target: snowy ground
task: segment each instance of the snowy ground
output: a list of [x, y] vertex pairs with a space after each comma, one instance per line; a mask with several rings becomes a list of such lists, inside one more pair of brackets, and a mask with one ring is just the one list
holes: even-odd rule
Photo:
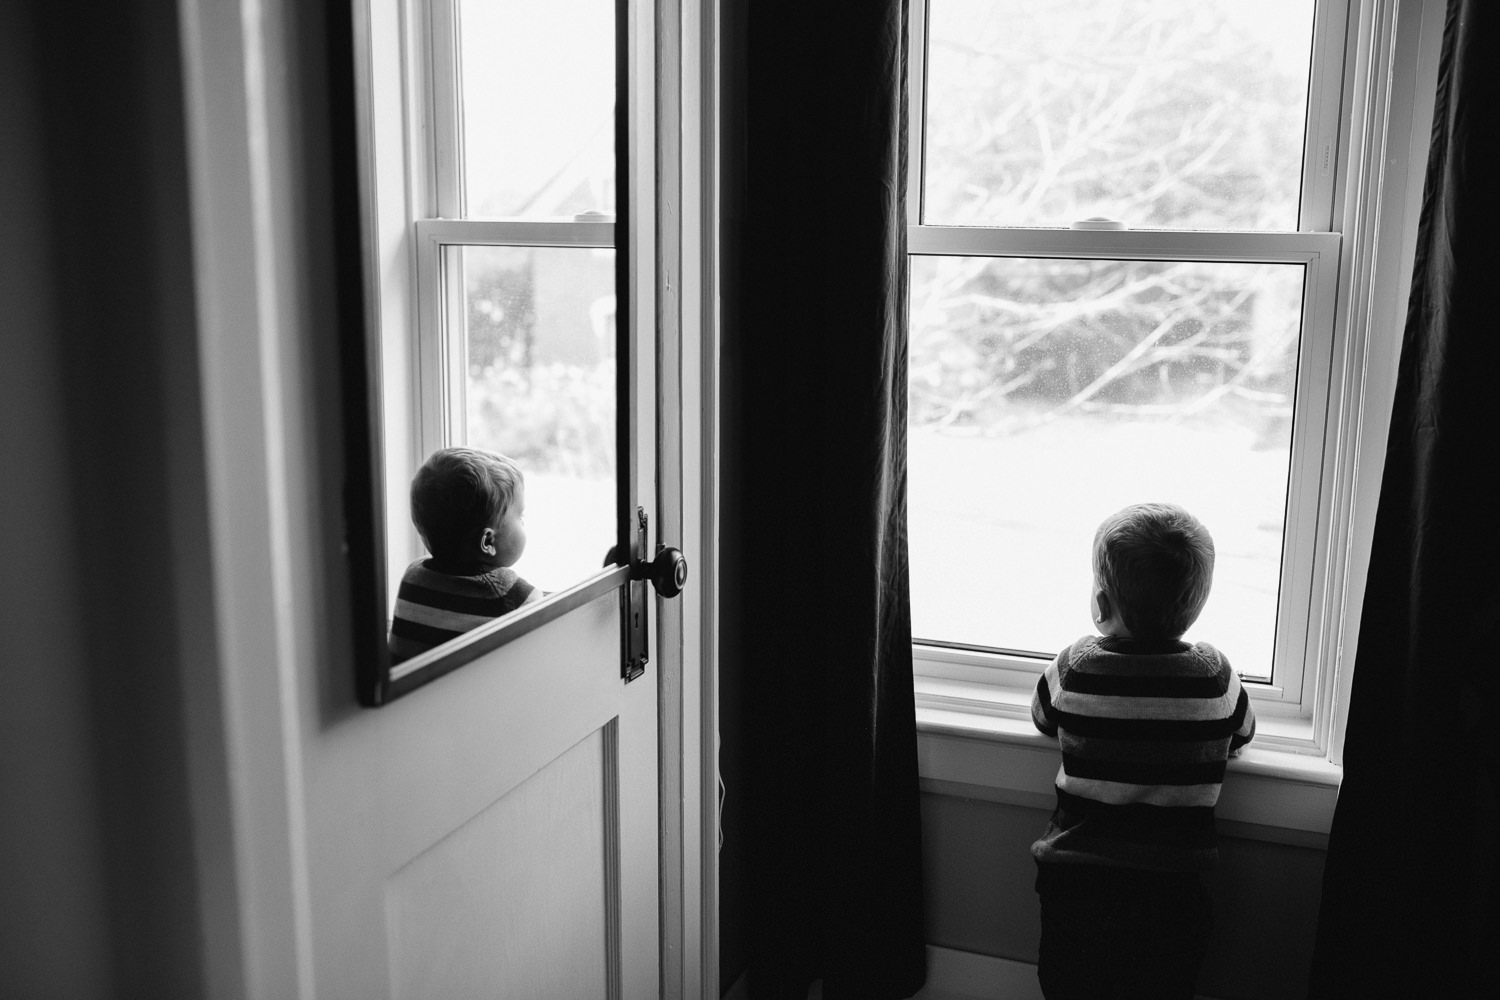
[[1091, 540], [1103, 517], [1131, 503], [1156, 500], [1180, 503], [1205, 523], [1216, 541], [1216, 580], [1206, 610], [1187, 638], [1207, 640], [1221, 649], [1243, 674], [1264, 677], [1270, 673], [1288, 452], [1253, 450], [1249, 433], [1196, 430], [1174, 424], [1124, 424], [1085, 416], [1059, 420], [1034, 430], [1003, 437], [962, 436], [921, 428], [910, 437], [910, 541], [914, 632], [917, 636], [1050, 653], [1092, 629], [1089, 606]]

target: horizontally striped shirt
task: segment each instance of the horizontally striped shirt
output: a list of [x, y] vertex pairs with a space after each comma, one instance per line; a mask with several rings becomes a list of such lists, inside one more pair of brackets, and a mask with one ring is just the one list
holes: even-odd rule
[[434, 567], [434, 559], [424, 559], [412, 563], [404, 573], [398, 591], [390, 638], [391, 662], [399, 663], [540, 598], [541, 594], [509, 568], [497, 568], [481, 574], [467, 575], [445, 573]]
[[1213, 815], [1229, 755], [1251, 740], [1256, 725], [1245, 688], [1222, 654], [1209, 644], [1088, 636], [1061, 652], [1039, 680], [1032, 702], [1032, 717], [1040, 732], [1058, 737], [1063, 759], [1056, 780], [1057, 805], [1045, 835], [1031, 846], [1038, 861], [1177, 871], [1204, 870], [1218, 861]]

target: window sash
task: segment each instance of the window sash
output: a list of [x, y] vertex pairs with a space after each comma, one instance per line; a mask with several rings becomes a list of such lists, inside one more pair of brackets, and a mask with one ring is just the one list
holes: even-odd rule
[[[1254, 232], [1145, 229], [1116, 231], [924, 225], [926, 38], [929, 2], [911, 5], [909, 65], [908, 254], [917, 255], [996, 256], [1294, 263], [1305, 265], [1304, 296], [1274, 652], [1269, 684], [1247, 684], [1262, 716], [1307, 718], [1319, 702], [1319, 678], [1329, 676], [1328, 651], [1337, 646], [1337, 624], [1326, 611], [1331, 581], [1341, 579], [1347, 539], [1335, 539], [1329, 527], [1337, 519], [1335, 489], [1339, 475], [1324, 475], [1325, 459], [1335, 463], [1338, 434], [1329, 421], [1337, 380], [1344, 377], [1347, 334], [1337, 320], [1342, 239], [1335, 224], [1345, 210], [1340, 181], [1341, 148], [1347, 143], [1343, 85], [1358, 49], [1348, 27], [1351, 3], [1318, 2], [1315, 8], [1298, 232]], [[1048, 659], [1014, 652], [949, 644], [914, 646], [919, 684], [947, 686], [948, 694], [926, 693], [939, 701], [975, 683], [1027, 693]], [[988, 697], [969, 705], [994, 704]]]
[[[1341, 148], [1346, 138], [1347, 122], [1342, 110], [1346, 65], [1352, 63], [1356, 54], [1353, 34], [1349, 30], [1350, 8], [1357, 0], [1317, 0], [1315, 7], [1303, 149], [1302, 178], [1298, 231], [1325, 232], [1332, 230], [1342, 201], [1338, 175]], [[931, 0], [916, 0], [910, 5], [908, 39], [908, 223], [913, 226], [924, 225], [925, 211], [927, 34]]]
[[[1250, 686], [1259, 703], [1302, 705], [1315, 672], [1305, 670], [1314, 611], [1313, 583], [1326, 574], [1322, 563], [1333, 555], [1321, 549], [1319, 526], [1332, 499], [1322, 480], [1322, 466], [1335, 338], [1335, 313], [1342, 238], [1337, 233], [1216, 233], [1164, 231], [1102, 231], [983, 229], [976, 227], [909, 227], [908, 250], [911, 255], [1010, 256], [1097, 259], [1198, 260], [1302, 265], [1304, 269], [1302, 317], [1288, 487], [1273, 661], [1267, 665], [1238, 665], [1255, 673], [1269, 673], [1271, 683]], [[952, 665], [991, 670], [994, 683], [1014, 683], [1041, 670], [1048, 661], [1021, 653], [951, 644], [916, 646], [920, 669], [932, 676], [955, 676]], [[978, 675], [967, 668], [956, 675], [971, 681]]]

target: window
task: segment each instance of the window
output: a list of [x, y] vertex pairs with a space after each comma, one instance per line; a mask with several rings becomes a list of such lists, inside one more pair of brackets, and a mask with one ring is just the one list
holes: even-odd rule
[[1388, 96], [1369, 69], [1390, 56], [1391, 5], [1279, 0], [1089, 0], [934, 0], [913, 4], [910, 136], [910, 531], [913, 620], [919, 676], [1028, 691], [1053, 652], [1086, 631], [1092, 533], [1103, 516], [1131, 502], [1179, 501], [1208, 525], [1218, 548], [1214, 593], [1191, 633], [1221, 647], [1251, 685], [1261, 717], [1299, 721], [1288, 748], [1324, 750], [1348, 559], [1360, 541], [1350, 524], [1354, 501], [1379, 489], [1367, 473], [1355, 484], [1355, 443], [1369, 375], [1368, 338], [1398, 333], [1388, 321], [1378, 334], [1360, 308], [1375, 246], [1362, 228], [1376, 196], [1365, 191], [1390, 119], [1378, 117]]

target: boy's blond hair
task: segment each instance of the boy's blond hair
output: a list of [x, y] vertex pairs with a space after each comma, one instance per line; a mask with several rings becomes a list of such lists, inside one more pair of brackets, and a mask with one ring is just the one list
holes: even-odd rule
[[1211, 589], [1215, 553], [1212, 538], [1202, 523], [1181, 507], [1172, 504], [1150, 503], [1129, 506], [1105, 519], [1095, 534], [1093, 561], [1097, 582], [1118, 606], [1119, 616], [1134, 637], [1149, 639], [1176, 639], [1186, 632], [1202, 611]]
[[499, 454], [466, 447], [451, 447], [434, 452], [417, 472], [412, 481], [410, 495], [411, 517], [426, 546], [434, 557], [441, 559], [462, 559], [476, 532], [495, 525], [508, 510], [524, 480], [521, 470], [511, 459]]

